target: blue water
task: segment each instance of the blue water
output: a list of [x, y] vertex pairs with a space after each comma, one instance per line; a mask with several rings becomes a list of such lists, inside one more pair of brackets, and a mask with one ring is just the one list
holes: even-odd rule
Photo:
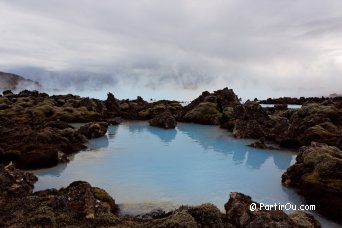
[[285, 204], [289, 202], [297, 205], [304, 204], [301, 197], [291, 189], [283, 187], [281, 183], [281, 174], [296, 160], [293, 152], [257, 149], [246, 146], [253, 141], [249, 140], [234, 139], [226, 130], [213, 126], [178, 123], [176, 130], [166, 130], [149, 126], [147, 122], [125, 122], [117, 126], [111, 126], [106, 136], [91, 140], [88, 144], [89, 150], [72, 155], [70, 163], [59, 165], [53, 168], [34, 171], [39, 179], [35, 186], [35, 190], [64, 187], [73, 181], [80, 180], [88, 181], [94, 186], [99, 186], [107, 191], [120, 204], [123, 211], [129, 213], [142, 213], [159, 207], [166, 210], [173, 209], [180, 205], [196, 205], [207, 202], [213, 203], [223, 211], [230, 192], [237, 191], [251, 196], [254, 201], [270, 204], [279, 203]]

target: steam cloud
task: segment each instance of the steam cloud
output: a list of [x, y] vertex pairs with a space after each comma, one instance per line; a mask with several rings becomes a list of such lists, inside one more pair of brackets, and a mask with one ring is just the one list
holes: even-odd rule
[[0, 20], [0, 70], [20, 74], [38, 82], [47, 88], [69, 91], [75, 90], [88, 92], [113, 90], [122, 96], [136, 96], [178, 99], [193, 99], [203, 90], [213, 90], [229, 86], [244, 98], [284, 96], [319, 96], [342, 92], [342, 2], [338, 0], [324, 1], [314, 0], [292, 1], [280, 1], [262, 0], [255, 2], [245, 0], [215, 1], [159, 1], [155, 0], [131, 1], [121, 1], [117, 0], [96, 2], [89, 0], [66, 1], [62, 0], [29, 0], [25, 1], [14, 0], [0, 2], [0, 15], [7, 20]]

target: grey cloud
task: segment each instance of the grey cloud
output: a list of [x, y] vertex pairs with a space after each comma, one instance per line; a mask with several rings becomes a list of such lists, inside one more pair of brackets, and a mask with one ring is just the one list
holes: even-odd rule
[[[83, 89], [122, 86], [128, 85], [138, 87], [144, 92], [149, 90], [157, 92], [166, 88], [181, 90], [194, 91], [190, 96], [195, 98], [199, 89], [212, 90], [228, 86], [238, 91], [242, 97], [254, 97], [285, 96], [289, 90], [293, 96], [319, 96], [341, 91], [342, 57], [341, 53], [342, 45], [342, 2], [338, 0], [324, 1], [317, 0], [287, 1], [260, 0], [256, 1], [238, 0], [224, 1], [220, 0], [208, 1], [159, 1], [155, 0], [129, 1], [120, 1], [116, 0], [95, 2], [90, 0], [60, 1], [29, 0], [25, 1], [13, 0], [0, 2], [0, 13], [7, 19], [0, 22], [0, 68], [21, 73], [46, 85]], [[317, 82], [320, 88], [313, 90], [304, 90], [296, 88], [317, 88]], [[279, 87], [288, 89], [278, 90]]]

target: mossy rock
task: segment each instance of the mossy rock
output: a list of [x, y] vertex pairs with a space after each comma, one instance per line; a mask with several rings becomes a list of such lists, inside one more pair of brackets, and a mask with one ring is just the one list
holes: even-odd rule
[[138, 117], [142, 119], [148, 119], [152, 118], [152, 114], [151, 109], [145, 109], [147, 110], [143, 110], [139, 112], [138, 113]]
[[130, 107], [128, 103], [122, 103], [124, 104], [120, 104], [119, 106], [121, 110], [126, 110], [130, 108]]
[[208, 96], [204, 98], [204, 102], [218, 103], [217, 102], [217, 97], [215, 96]]
[[199, 104], [198, 104], [195, 108], [189, 111], [185, 114], [184, 118], [186, 121], [199, 123], [204, 124], [213, 124], [217, 125], [219, 124], [222, 117], [222, 113], [217, 109], [217, 105], [215, 103], [207, 102], [203, 102]]
[[112, 197], [104, 190], [100, 188], [94, 187], [93, 190], [94, 190], [94, 194], [95, 198], [103, 202], [105, 202], [109, 204], [111, 208], [112, 213], [116, 214], [117, 213], [119, 209]]

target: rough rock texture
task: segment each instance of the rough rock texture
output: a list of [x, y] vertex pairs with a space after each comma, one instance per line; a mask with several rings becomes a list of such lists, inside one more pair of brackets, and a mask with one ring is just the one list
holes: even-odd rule
[[97, 120], [108, 117], [108, 112], [102, 101], [95, 99], [83, 98], [69, 94], [67, 95], [60, 95], [50, 96], [44, 93], [40, 93], [36, 91], [31, 91], [25, 90], [17, 94], [10, 93], [5, 91], [0, 99], [0, 104], [4, 106], [0, 111], [0, 115], [18, 121], [16, 122], [25, 123], [35, 121], [53, 121], [60, 120], [68, 122], [87, 122]]
[[325, 143], [336, 146], [338, 145], [338, 140], [342, 138], [342, 108], [340, 103], [319, 104], [314, 103], [305, 105], [291, 116], [290, 121], [290, 126], [286, 137], [289, 138], [298, 140], [301, 144], [305, 145], [309, 145], [313, 141]]
[[[260, 207], [258, 203], [252, 201], [250, 197], [240, 193], [231, 192], [229, 201], [225, 205], [227, 219], [234, 225], [237, 227], [306, 227], [301, 224], [307, 224], [307, 227], [320, 227], [319, 222], [312, 217], [303, 212], [306, 216], [301, 216], [302, 221], [298, 221], [298, 216], [289, 216], [285, 213], [283, 211], [274, 209], [270, 210], [259, 210]], [[257, 206], [257, 210], [253, 211], [250, 210], [250, 205], [254, 202]]]
[[158, 115], [149, 121], [149, 124], [152, 126], [160, 127], [166, 129], [173, 129], [176, 127], [177, 123], [176, 119], [174, 117], [170, 111], [166, 111], [159, 115]]
[[43, 123], [39, 122], [25, 123], [20, 124], [12, 120], [4, 118], [0, 118], [0, 140], [0, 163], [5, 164], [9, 163], [11, 161], [15, 163], [18, 168], [25, 169], [43, 168], [55, 166], [60, 162], [65, 162], [66, 160], [65, 155], [77, 152], [85, 148], [86, 137], [71, 126], [66, 123], [60, 121], [56, 121]]
[[214, 91], [212, 94], [206, 91], [202, 93], [199, 97], [194, 100], [181, 111], [178, 115], [177, 119], [182, 121], [199, 123], [204, 124], [213, 124], [218, 125], [226, 120], [225, 111], [231, 107], [240, 104], [238, 97], [236, 95], [232, 89], [224, 88], [225, 89]]
[[87, 139], [89, 139], [101, 137], [105, 135], [107, 131], [108, 127], [108, 123], [106, 122], [91, 122], [93, 123], [88, 123], [82, 126], [78, 129], [78, 133], [79, 133], [87, 137]]
[[267, 123], [270, 119], [268, 115], [262, 107], [256, 102], [252, 102], [248, 101], [243, 105], [238, 105], [234, 107], [233, 116], [235, 123], [233, 131], [233, 135], [238, 138], [260, 138], [266, 136], [265, 130], [266, 130], [263, 126], [267, 125]]
[[286, 172], [282, 176], [282, 181], [286, 186], [297, 187], [303, 195], [308, 203], [316, 205], [316, 209], [326, 216], [336, 220], [342, 223], [342, 213], [341, 209], [342, 205], [342, 151], [336, 147], [326, 145], [326, 144], [312, 142], [310, 146], [306, 146], [301, 148], [296, 158], [296, 163], [288, 168]]
[[185, 114], [184, 119], [185, 121], [198, 123], [205, 124], [212, 124], [217, 125], [219, 124], [222, 117], [222, 114], [217, 106], [217, 104], [210, 102], [203, 102], [199, 104], [195, 107], [195, 108], [189, 111]]
[[259, 138], [263, 137], [267, 140], [277, 143], [282, 147], [291, 148], [298, 148], [303, 145], [309, 145], [313, 141], [321, 142], [341, 148], [342, 140], [342, 103], [338, 102], [324, 102], [320, 104], [312, 103], [308, 104], [304, 104], [302, 108], [293, 110], [287, 110], [280, 108], [273, 110], [271, 115], [256, 102], [248, 101], [242, 105], [236, 105], [232, 108], [225, 109], [225, 113], [226, 121], [221, 124], [221, 127], [226, 128], [233, 131], [233, 136], [240, 138]]
[[28, 172], [25, 172], [15, 168], [15, 167], [12, 163], [6, 166], [0, 165], [0, 192], [1, 196], [8, 197], [21, 197], [32, 193], [34, 187], [34, 183], [38, 180], [37, 177], [32, 174]]
[[107, 96], [107, 100], [105, 102], [106, 107], [108, 111], [109, 112], [113, 115], [117, 115], [121, 113], [119, 105], [119, 101], [116, 99], [112, 93], [108, 93]]
[[178, 112], [182, 111], [182, 107], [180, 103], [176, 101], [170, 101], [162, 100], [156, 102], [150, 103], [149, 102], [145, 109], [140, 110], [138, 113], [138, 119], [151, 119], [161, 114], [166, 111], [167, 111], [171, 112], [173, 116], [176, 116]]
[[265, 149], [269, 149], [271, 150], [276, 149], [275, 147], [268, 145], [265, 143], [265, 139], [264, 138], [260, 138], [260, 139], [254, 142], [247, 146], [249, 146], [255, 148]]

